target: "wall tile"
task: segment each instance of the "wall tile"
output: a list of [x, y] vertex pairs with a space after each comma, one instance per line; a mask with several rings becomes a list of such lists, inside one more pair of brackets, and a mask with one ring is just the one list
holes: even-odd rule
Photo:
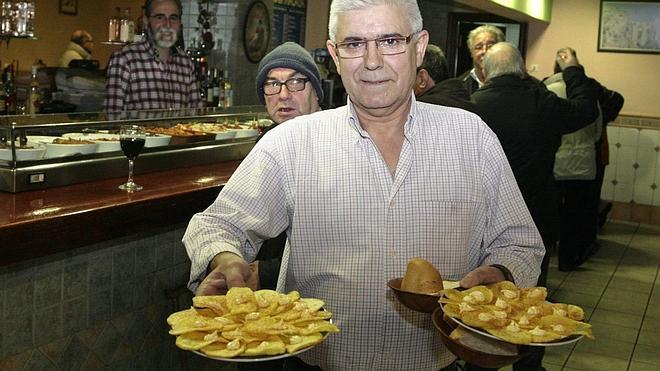
[[62, 300], [62, 279], [63, 277], [61, 269], [56, 271], [48, 272], [48, 274], [42, 274], [34, 279], [34, 307], [39, 308], [56, 303], [60, 303]]
[[90, 325], [109, 320], [111, 318], [112, 300], [112, 289], [108, 289], [103, 291], [94, 292], [89, 295], [89, 317], [88, 315]]
[[120, 344], [121, 340], [121, 336], [112, 325], [108, 323], [104, 328], [99, 338], [94, 346], [93, 351], [95, 355], [105, 363], [111, 363], [113, 357], [116, 351]]
[[626, 127], [621, 127], [620, 129], [618, 142], [623, 146], [637, 146], [639, 141], [639, 136], [640, 130], [636, 128]]
[[5, 355], [7, 355], [24, 351], [34, 347], [32, 334], [33, 332], [33, 313], [30, 311], [23, 311], [21, 312], [15, 313], [10, 316], [3, 319], [3, 340], [2, 347], [5, 352]]
[[619, 182], [614, 186], [614, 201], [617, 201], [626, 203], [632, 201], [633, 197], [633, 185], [629, 183]]
[[133, 245], [129, 243], [115, 250], [113, 256], [113, 275], [114, 283], [116, 284], [133, 278], [135, 269], [135, 249]]
[[132, 282], [125, 282], [117, 285], [113, 288], [112, 315], [113, 318], [130, 312], [134, 308], [133, 299], [133, 286]]
[[135, 275], [137, 276], [145, 274], [154, 272], [156, 268], [155, 259], [155, 247], [154, 238], [146, 238], [141, 240], [136, 246], [135, 250], [136, 270]]
[[168, 267], [172, 266], [174, 259], [174, 246], [169, 240], [163, 241], [156, 240], [156, 269], [159, 270]]
[[604, 180], [601, 189], [601, 198], [605, 200], [611, 200], [613, 199], [614, 191], [614, 185], [613, 185], [611, 180]]
[[660, 145], [659, 136], [660, 132], [655, 129], [641, 129], [639, 133], [639, 142], [638, 146], [641, 148], [653, 148]]
[[4, 318], [6, 319], [11, 316], [21, 313], [27, 312], [31, 313], [33, 305], [34, 291], [33, 285], [31, 281], [25, 281], [13, 287], [8, 287], [4, 292], [5, 299]]
[[650, 186], [651, 185], [645, 184], [638, 184], [636, 183], [633, 188], [633, 195], [632, 199], [636, 204], [651, 205], [653, 200], [653, 191]]
[[607, 127], [607, 131], [608, 143], [613, 144], [617, 143], [619, 140], [619, 138], [620, 126], [608, 125]]
[[136, 277], [133, 289], [134, 297], [134, 302], [135, 308], [142, 308], [152, 303], [152, 298], [154, 291], [154, 274], [153, 273], [149, 274]]
[[625, 182], [632, 183], [634, 179], [634, 166], [636, 159], [637, 151], [636, 147], [627, 146], [619, 148], [616, 159], [616, 177], [617, 181], [621, 182]]
[[80, 262], [65, 266], [63, 270], [63, 300], [71, 299], [87, 293], [87, 287], [88, 279], [87, 274], [88, 262]]
[[64, 353], [58, 363], [59, 369], [64, 370], [76, 370], [80, 369], [84, 361], [90, 353], [90, 349], [77, 338], [77, 337], [73, 337], [67, 347]]
[[61, 337], [62, 335], [62, 314], [61, 303], [53, 306], [39, 308], [35, 311], [34, 318], [34, 344], [38, 346], [49, 343]]
[[45, 355], [38, 351], [33, 351], [32, 355], [26, 364], [24, 370], [51, 370], [55, 369], [55, 366]]
[[74, 333], [85, 329], [88, 325], [88, 302], [87, 297], [81, 297], [76, 299], [64, 302], [62, 305], [63, 333], [68, 334]]
[[110, 287], [112, 284], [112, 271], [113, 255], [111, 251], [108, 251], [104, 254], [99, 254], [90, 259], [88, 267], [89, 267], [89, 288], [90, 292], [95, 292]]

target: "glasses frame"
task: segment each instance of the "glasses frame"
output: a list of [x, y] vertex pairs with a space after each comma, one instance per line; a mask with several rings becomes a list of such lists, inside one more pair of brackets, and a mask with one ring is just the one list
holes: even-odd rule
[[[391, 36], [368, 39], [358, 39], [349, 41], [345, 41], [333, 44], [336, 51], [338, 57], [344, 59], [351, 59], [360, 58], [365, 56], [368, 48], [368, 43], [373, 41], [375, 43], [377, 51], [382, 55], [395, 55], [402, 54], [406, 52], [405, 47], [402, 51], [393, 53], [384, 53], [383, 49], [379, 48], [379, 42], [383, 42], [388, 40], [397, 39], [395, 40], [405, 41], [406, 46], [411, 42], [413, 37], [418, 32], [414, 32], [407, 36]], [[345, 48], [346, 45], [358, 42], [364, 42], [365, 44], [361, 55], [351, 56], [343, 56], [340, 51]]]
[[[282, 89], [282, 86], [286, 86], [287, 91], [290, 93], [301, 91], [305, 89], [307, 84], [311, 79], [304, 77], [292, 77], [284, 81], [274, 80], [275, 79], [267, 80], [262, 86], [264, 93], [264, 95], [269, 96], [280, 94]], [[288, 85], [290, 81], [294, 80], [302, 80], [303, 82], [302, 89], [294, 90]], [[277, 92], [271, 93], [266, 93], [266, 86], [276, 83], [279, 88]]]
[[171, 24], [179, 24], [183, 21], [181, 21], [181, 16], [179, 15], [174, 14], [167, 16], [164, 14], [157, 14], [149, 16], [149, 19], [157, 23], [162, 24], [168, 23]]

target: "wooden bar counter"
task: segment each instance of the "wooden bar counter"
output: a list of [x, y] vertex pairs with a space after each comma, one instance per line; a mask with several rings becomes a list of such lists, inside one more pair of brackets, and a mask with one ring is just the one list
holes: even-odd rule
[[42, 190], [17, 193], [0, 193], [0, 267], [35, 258], [57, 253], [102, 241], [108, 240], [155, 228], [186, 222], [195, 213], [204, 209], [213, 202], [222, 187], [241, 161], [231, 161], [216, 164], [191, 167], [137, 175], [133, 179], [145, 189], [134, 193], [127, 193], [118, 189], [118, 185], [125, 182], [126, 178], [114, 178]]

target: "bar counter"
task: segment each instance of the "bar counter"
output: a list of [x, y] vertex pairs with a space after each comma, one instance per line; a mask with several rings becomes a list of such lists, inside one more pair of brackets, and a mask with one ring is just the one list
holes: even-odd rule
[[195, 213], [204, 209], [216, 198], [219, 191], [237, 167], [240, 161], [230, 161], [221, 163], [145, 174], [137, 174], [133, 179], [145, 189], [134, 193], [129, 193], [119, 190], [116, 186], [125, 182], [126, 178], [114, 178], [42, 190], [17, 193], [0, 193], [0, 267], [35, 258], [57, 253], [87, 245], [124, 236], [151, 229], [186, 222]]

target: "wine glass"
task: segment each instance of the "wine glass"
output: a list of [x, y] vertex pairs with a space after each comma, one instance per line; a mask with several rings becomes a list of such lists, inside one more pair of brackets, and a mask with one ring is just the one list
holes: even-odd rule
[[145, 145], [146, 137], [146, 132], [144, 127], [136, 125], [123, 125], [120, 129], [120, 145], [123, 152], [128, 159], [129, 163], [129, 170], [127, 182], [117, 187], [130, 193], [141, 190], [143, 187], [133, 182], [133, 173], [134, 161]]

